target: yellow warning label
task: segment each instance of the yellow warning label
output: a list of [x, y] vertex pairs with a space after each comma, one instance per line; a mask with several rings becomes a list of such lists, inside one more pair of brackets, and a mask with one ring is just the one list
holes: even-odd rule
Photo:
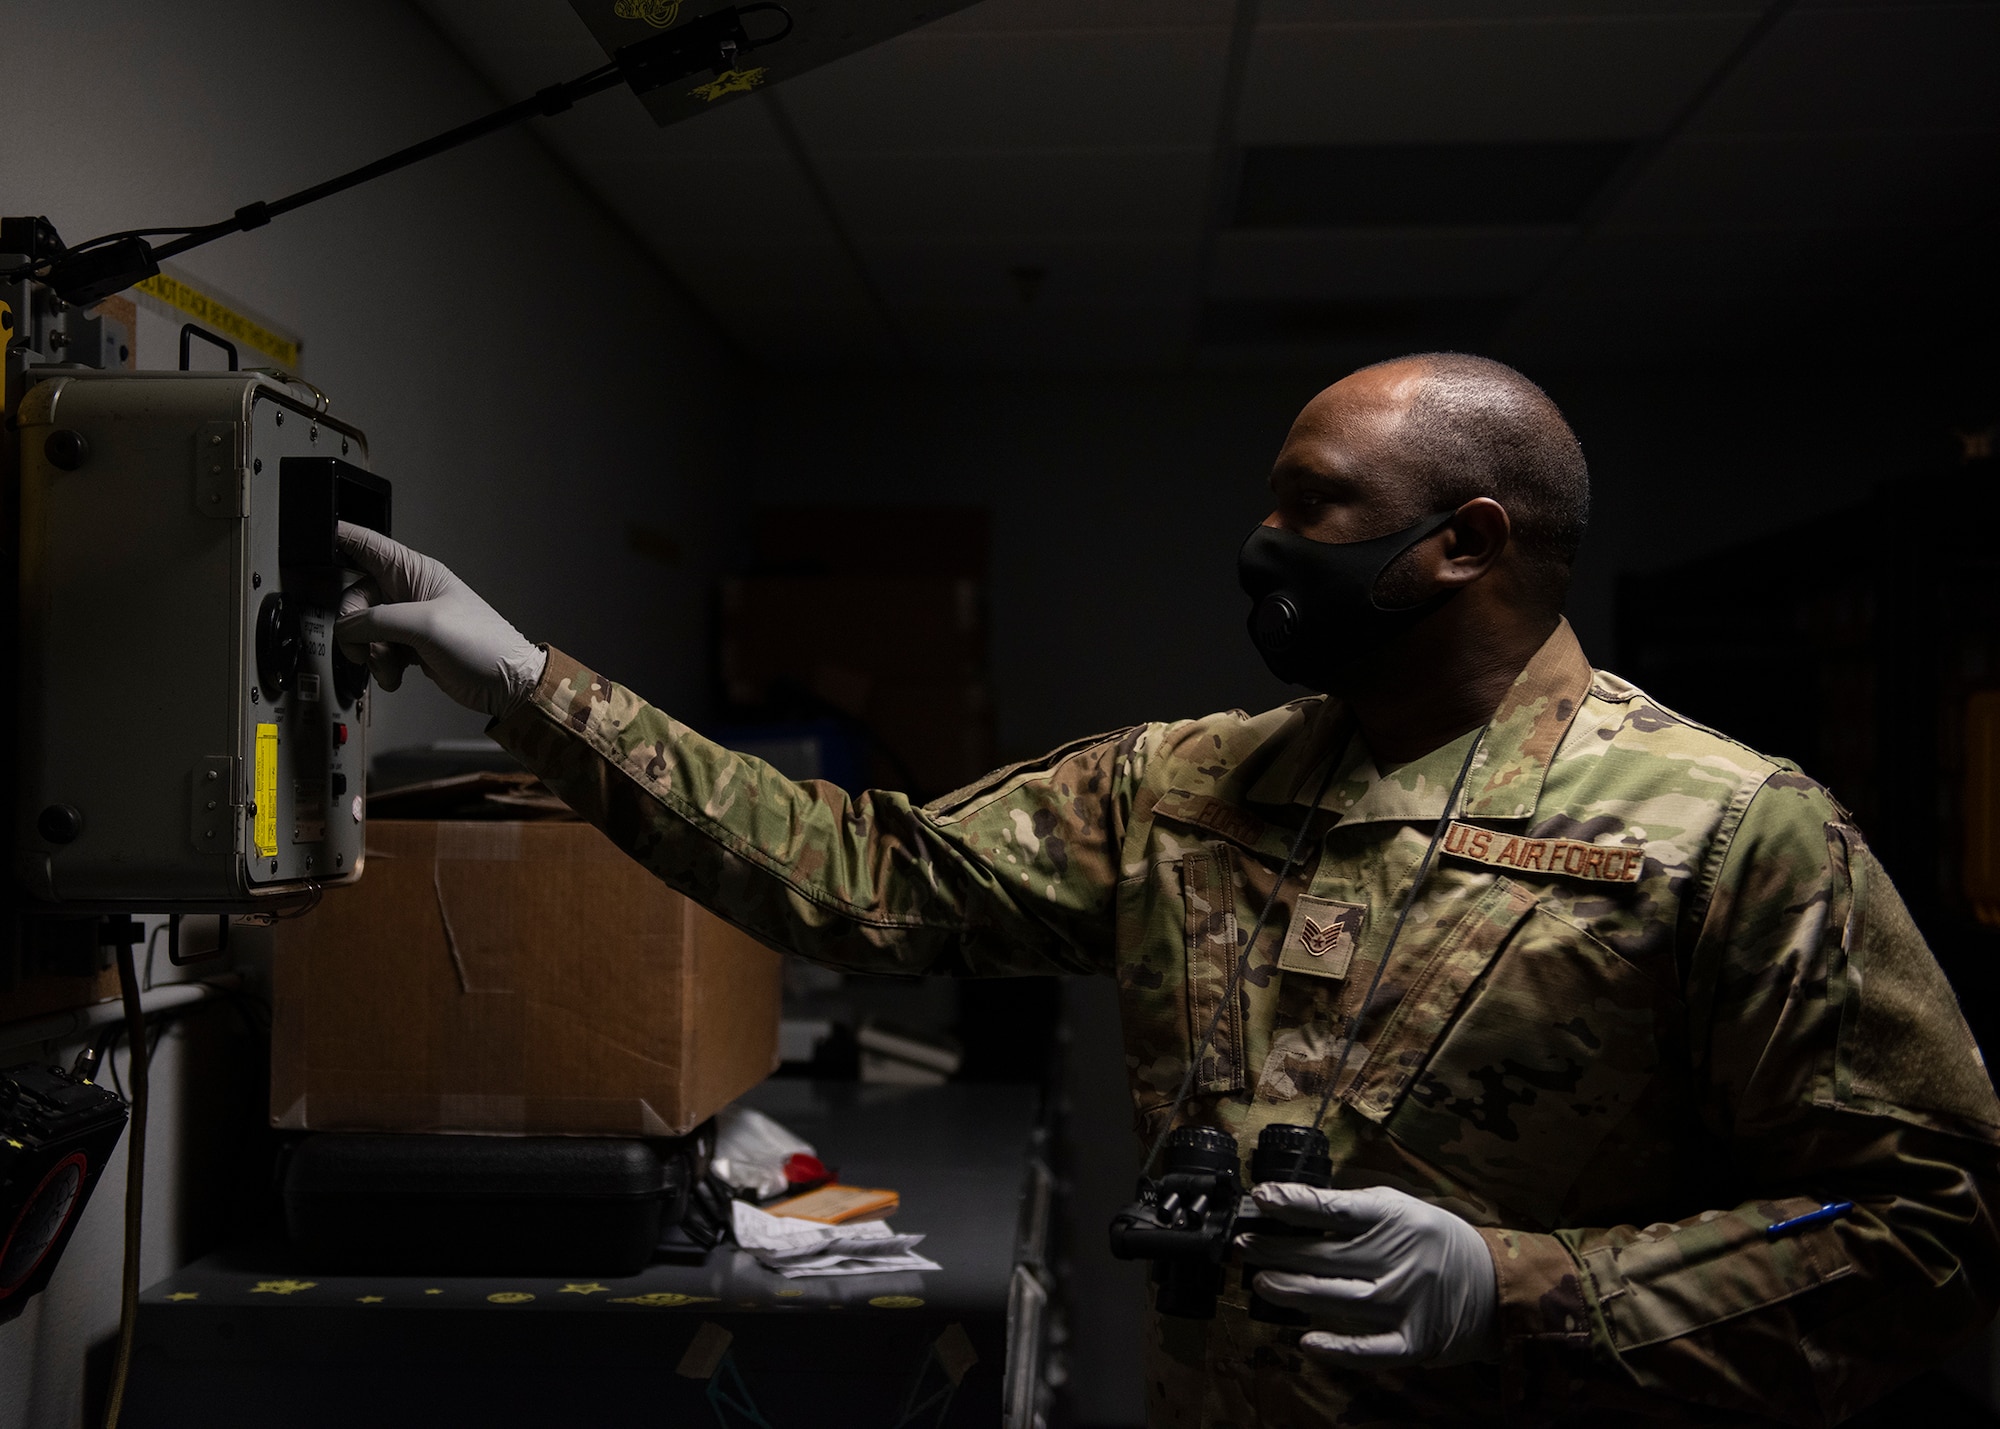
[[277, 829], [278, 726], [261, 722], [255, 729], [253, 841], [258, 856], [275, 858], [278, 852]]
[[267, 355], [283, 368], [296, 369], [301, 349], [300, 344], [239, 313], [185, 281], [162, 272], [137, 284], [134, 290], [148, 295], [188, 316], [208, 329]]

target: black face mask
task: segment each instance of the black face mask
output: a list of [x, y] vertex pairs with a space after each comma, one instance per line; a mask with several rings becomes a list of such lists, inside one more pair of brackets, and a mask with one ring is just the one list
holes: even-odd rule
[[1447, 592], [1409, 607], [1386, 608], [1376, 603], [1375, 588], [1382, 574], [1397, 557], [1450, 522], [1456, 512], [1430, 515], [1402, 530], [1359, 542], [1325, 543], [1277, 527], [1259, 526], [1239, 554], [1239, 581], [1253, 603], [1248, 625], [1250, 635], [1272, 672], [1282, 680], [1327, 693], [1338, 693], [1358, 660], [1441, 604]]

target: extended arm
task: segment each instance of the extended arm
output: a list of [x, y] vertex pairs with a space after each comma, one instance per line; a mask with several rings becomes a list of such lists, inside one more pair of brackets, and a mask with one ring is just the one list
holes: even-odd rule
[[1102, 970], [1110, 964], [1119, 849], [1146, 762], [1163, 731], [1150, 725], [1069, 746], [1044, 759], [1007, 770], [925, 809], [900, 794], [872, 791], [854, 797], [823, 781], [792, 782], [761, 761], [730, 752], [563, 654], [531, 645], [445, 567], [378, 534], [343, 525], [342, 547], [370, 576], [344, 603], [338, 637], [351, 649], [366, 645], [372, 667], [390, 689], [413, 658], [458, 702], [496, 717], [490, 732], [571, 806], [664, 881], [774, 946], [866, 972], [976, 975]]

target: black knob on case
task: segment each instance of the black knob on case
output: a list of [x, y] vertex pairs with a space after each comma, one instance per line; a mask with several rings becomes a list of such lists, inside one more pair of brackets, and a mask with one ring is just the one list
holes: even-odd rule
[[82, 812], [74, 807], [64, 804], [52, 804], [41, 811], [37, 820], [37, 829], [43, 839], [52, 844], [65, 845], [74, 841], [82, 832], [84, 824]]
[[83, 465], [89, 454], [89, 444], [82, 434], [70, 429], [59, 429], [49, 435], [44, 444], [44, 453], [50, 464], [63, 471], [75, 471]]

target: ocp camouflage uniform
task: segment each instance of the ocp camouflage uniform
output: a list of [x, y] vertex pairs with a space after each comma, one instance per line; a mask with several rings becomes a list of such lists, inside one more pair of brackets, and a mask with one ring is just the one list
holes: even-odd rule
[[[1214, 1323], [1154, 1319], [1146, 1390], [1155, 1425], [1231, 1425], [1839, 1421], [1985, 1321], [2000, 1268], [1992, 1210], [2000, 1110], [1953, 996], [1883, 871], [1841, 808], [1809, 778], [1665, 710], [1617, 677], [1591, 670], [1565, 623], [1520, 674], [1476, 753], [1455, 819], [1358, 1034], [1328, 1125], [1338, 1185], [1391, 1185], [1451, 1209], [1482, 1230], [1499, 1270], [1501, 1363], [1357, 1374], [1306, 1362], [1291, 1333], [1248, 1321], [1236, 1285]], [[1336, 700], [1134, 728], [1074, 743], [918, 809], [901, 795], [795, 782], [714, 744], [554, 650], [533, 701], [493, 732], [573, 806], [667, 882], [780, 948], [862, 972], [973, 975], [1103, 971], [1118, 978], [1136, 1121], [1155, 1134], [1301, 821], [1334, 762], [1313, 835], [1197, 1077], [1181, 1119], [1226, 1128], [1247, 1152], [1264, 1123], [1310, 1119], [1472, 737], [1380, 773]], [[1765, 1227], [1842, 1198], [1853, 1215], [1774, 1241]]]

